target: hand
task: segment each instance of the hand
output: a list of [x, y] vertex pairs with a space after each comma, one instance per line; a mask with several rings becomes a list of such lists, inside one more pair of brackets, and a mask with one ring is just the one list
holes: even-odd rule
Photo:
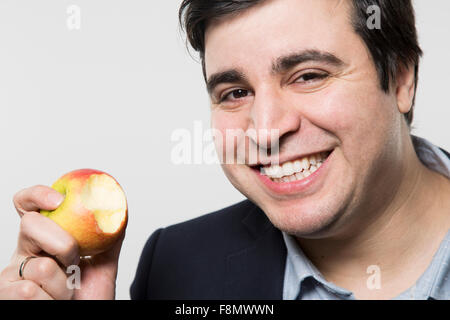
[[[17, 247], [9, 265], [0, 274], [0, 299], [115, 299], [115, 283], [117, 274], [118, 260], [123, 239], [125, 235], [109, 250], [89, 259], [80, 259], [77, 242], [72, 236], [50, 219], [41, 215], [38, 209], [55, 210], [63, 202], [63, 196], [51, 188], [44, 186], [36, 186], [19, 191], [14, 197], [14, 206], [21, 217], [21, 221]], [[67, 286], [67, 277], [71, 275], [66, 273], [66, 268], [71, 265], [79, 265], [81, 272], [81, 289], [72, 289]], [[38, 257], [28, 260], [24, 269], [23, 280], [19, 276], [19, 266], [27, 256], [34, 256]]]

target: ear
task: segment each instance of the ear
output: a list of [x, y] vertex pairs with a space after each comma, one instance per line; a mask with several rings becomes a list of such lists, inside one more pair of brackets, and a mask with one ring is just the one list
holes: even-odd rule
[[396, 78], [396, 92], [397, 104], [399, 111], [404, 114], [410, 111], [413, 103], [415, 91], [415, 68], [413, 65], [405, 66], [401, 64], [398, 67]]

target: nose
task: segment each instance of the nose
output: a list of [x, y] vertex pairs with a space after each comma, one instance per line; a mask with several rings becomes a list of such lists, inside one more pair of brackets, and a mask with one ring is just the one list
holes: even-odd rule
[[301, 116], [294, 106], [292, 101], [290, 104], [288, 97], [284, 96], [280, 89], [267, 87], [259, 90], [255, 95], [250, 115], [250, 124], [249, 129], [253, 129], [254, 134], [250, 135], [250, 139], [261, 148], [270, 148], [270, 146], [279, 146], [284, 138], [299, 130], [301, 125]]

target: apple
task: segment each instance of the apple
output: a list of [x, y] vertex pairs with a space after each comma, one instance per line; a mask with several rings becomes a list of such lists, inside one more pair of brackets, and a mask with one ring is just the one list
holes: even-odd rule
[[123, 190], [117, 181], [110, 175], [101, 171], [90, 169], [81, 169], [67, 173], [57, 180], [51, 187], [66, 197], [56, 210], [51, 211], [41, 210], [40, 213], [56, 222], [60, 226], [69, 233], [77, 240], [79, 247], [81, 256], [92, 256], [105, 251], [109, 249], [125, 230], [128, 219], [128, 213], [126, 196]]

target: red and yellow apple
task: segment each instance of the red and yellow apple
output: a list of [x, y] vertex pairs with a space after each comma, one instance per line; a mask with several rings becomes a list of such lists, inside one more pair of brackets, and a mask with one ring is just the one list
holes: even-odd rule
[[92, 256], [105, 251], [109, 249], [122, 234], [126, 227], [128, 218], [127, 201], [124, 191], [116, 180], [108, 174], [97, 170], [89, 169], [79, 169], [66, 174], [57, 180], [51, 187], [65, 196], [64, 200], [56, 210], [51, 211], [41, 210], [41, 214], [51, 219], [68, 232], [77, 240], [79, 247], [81, 256]]

